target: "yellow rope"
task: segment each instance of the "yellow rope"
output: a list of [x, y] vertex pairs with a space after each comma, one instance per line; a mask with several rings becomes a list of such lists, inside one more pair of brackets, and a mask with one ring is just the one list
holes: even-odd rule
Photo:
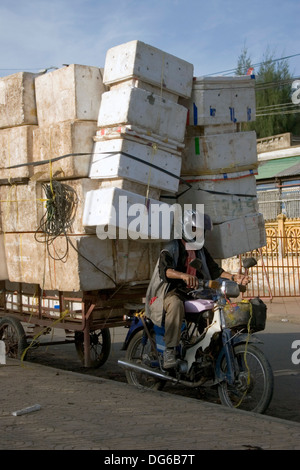
[[[252, 306], [251, 302], [249, 302], [250, 310], [249, 318], [247, 326], [247, 333], [248, 331], [247, 339], [245, 344], [244, 359], [245, 365], [248, 373], [247, 380], [247, 386], [251, 385], [250, 384], [251, 375], [250, 373], [250, 369], [248, 365], [247, 358], [247, 350], [250, 337], [250, 332], [252, 317], [253, 313]], [[234, 406], [235, 408], [239, 407], [246, 395], [247, 394], [247, 390], [245, 390], [239, 402]]]

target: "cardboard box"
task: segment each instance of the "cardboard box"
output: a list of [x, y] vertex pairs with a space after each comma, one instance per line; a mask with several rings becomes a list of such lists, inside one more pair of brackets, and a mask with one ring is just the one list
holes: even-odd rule
[[86, 66], [84, 65], [73, 64], [57, 70], [47, 73], [36, 78], [35, 82], [37, 111], [39, 125], [43, 126], [69, 120], [89, 120], [96, 121], [98, 116], [99, 108], [102, 94], [106, 89], [102, 81], [102, 71], [97, 67]]
[[15, 74], [0, 78], [0, 128], [12, 127], [22, 125], [37, 125], [37, 112], [36, 105], [34, 79], [40, 75], [27, 72], [20, 72]]
[[140, 41], [135, 40], [119, 45], [108, 50], [106, 55], [103, 80], [106, 85], [110, 85], [134, 77], [158, 87], [184, 97], [190, 97], [193, 77], [193, 65], [185, 61], [152, 46], [146, 44]]

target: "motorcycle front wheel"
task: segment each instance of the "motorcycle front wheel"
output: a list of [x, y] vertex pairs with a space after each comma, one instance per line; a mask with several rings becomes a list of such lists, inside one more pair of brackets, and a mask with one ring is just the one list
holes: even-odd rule
[[[143, 366], [146, 360], [151, 360], [153, 354], [151, 350], [151, 345], [149, 339], [147, 340], [146, 345], [144, 339], [143, 341], [144, 334], [143, 330], [139, 330], [134, 336], [131, 340], [128, 346], [126, 353], [126, 360], [133, 362], [139, 365]], [[165, 381], [156, 378], [142, 371], [138, 371], [127, 369], [126, 368], [125, 372], [127, 380], [129, 384], [134, 385], [138, 387], [147, 388], [154, 390], [162, 390], [165, 384]]]
[[[235, 382], [231, 385], [225, 381], [218, 385], [218, 393], [222, 404], [229, 407], [260, 413], [264, 413], [267, 409], [271, 401], [273, 393], [274, 383], [273, 373], [270, 364], [262, 352], [257, 348], [251, 344], [241, 344], [234, 347], [234, 354], [236, 365], [238, 372]], [[224, 355], [221, 365], [221, 369], [225, 374], [227, 367], [226, 361]]]

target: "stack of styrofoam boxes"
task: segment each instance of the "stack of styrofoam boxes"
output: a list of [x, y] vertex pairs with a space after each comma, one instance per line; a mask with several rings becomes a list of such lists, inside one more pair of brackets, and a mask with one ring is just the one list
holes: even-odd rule
[[204, 204], [204, 209], [211, 217], [214, 224], [213, 232], [206, 232], [206, 246], [215, 258], [224, 259], [265, 245], [265, 233], [263, 216], [258, 212], [256, 192], [256, 181], [255, 176], [257, 164], [256, 139], [256, 132], [239, 132], [239, 124], [255, 120], [255, 80], [250, 76], [194, 78], [192, 96], [190, 100], [181, 101], [189, 110], [183, 155], [182, 176], [192, 187], [186, 192], [187, 185], [180, 185], [178, 201], [182, 204]]
[[[24, 212], [22, 203], [16, 210], [15, 198], [20, 196], [21, 200], [26, 199], [28, 206], [32, 205], [31, 196], [31, 188], [28, 193], [26, 183], [33, 173], [32, 167], [25, 165], [33, 160], [33, 132], [37, 127], [37, 117], [34, 82], [37, 75], [26, 72], [20, 72], [0, 79], [0, 186], [1, 216], [0, 255], [1, 259], [0, 280], [7, 280], [11, 275], [11, 267], [7, 258], [7, 247], [12, 242], [10, 234], [5, 232], [17, 232], [16, 222], [28, 221], [27, 216], [31, 217], [31, 210]], [[18, 168], [10, 168], [18, 164]]]
[[[78, 291], [111, 288], [117, 283], [147, 279], [157, 255], [147, 247], [137, 249], [130, 240], [101, 240], [95, 235], [87, 235], [82, 219], [85, 197], [87, 192], [100, 186], [101, 182], [89, 178], [89, 166], [94, 143], [93, 138], [96, 132], [99, 108], [102, 94], [105, 89], [100, 68], [77, 65], [71, 65], [50, 73], [38, 76], [24, 74], [22, 82], [14, 80], [14, 92], [10, 90], [6, 93], [13, 96], [17, 95], [16, 101], [27, 120], [5, 122], [5, 127], [12, 124], [12, 134], [9, 140], [4, 134], [2, 148], [2, 167], [28, 162], [38, 164], [6, 170], [2, 176], [11, 177], [11, 184], [15, 177], [23, 178], [22, 184], [1, 186], [2, 229], [4, 233], [7, 270], [2, 276], [12, 282], [20, 282], [28, 284], [40, 284], [44, 290]], [[49, 246], [50, 256], [46, 248], [45, 237], [40, 233], [36, 234], [45, 211], [45, 195], [41, 183], [49, 183], [51, 172], [53, 178], [71, 187], [76, 193], [78, 200], [76, 215], [72, 228], [72, 233], [67, 234], [72, 243], [78, 251], [67, 245], [65, 236], [58, 237]], [[1, 111], [1, 119], [7, 113], [6, 108]], [[63, 257], [69, 247], [67, 258]], [[26, 85], [30, 77], [30, 88]], [[27, 129], [26, 139], [22, 136]], [[12, 116], [17, 113], [13, 109]]]
[[[4, 151], [13, 157], [13, 162], [6, 158], [5, 166], [17, 165], [23, 163], [38, 163], [70, 153], [81, 152], [91, 154], [101, 95], [103, 91], [100, 69], [84, 66], [72, 65], [44, 75], [21, 73], [4, 79], [14, 84], [7, 93], [15, 98], [15, 106], [24, 120], [11, 120], [11, 132], [14, 139], [14, 149], [9, 141]], [[5, 249], [9, 281], [38, 284], [45, 288], [57, 289], [63, 286], [53, 278], [54, 269], [46, 275], [46, 268], [53, 260], [46, 260], [47, 254], [44, 243], [37, 243], [35, 233], [39, 228], [40, 222], [45, 211], [45, 195], [40, 181], [50, 182], [50, 164], [37, 165], [23, 166], [9, 170], [10, 182], [14, 184], [16, 176], [23, 178], [22, 184], [1, 187], [2, 215], [2, 229], [5, 234]], [[81, 160], [70, 157], [53, 164], [52, 173], [55, 178], [87, 177], [81, 184], [71, 183], [78, 191], [78, 199], [82, 195], [84, 184], [87, 180], [90, 155], [84, 155]], [[58, 239], [56, 243], [63, 245], [62, 251], [65, 247], [65, 242]], [[23, 142], [26, 129], [27, 147]], [[79, 216], [75, 222], [79, 228]], [[68, 279], [64, 272], [63, 279]], [[67, 286], [73, 287], [71, 281]], [[10, 114], [15, 114], [15, 108]], [[6, 114], [1, 111], [1, 117]], [[23, 77], [21, 82], [18, 76]]]
[[[110, 87], [109, 91], [103, 94], [98, 119], [98, 128], [90, 171], [90, 178], [99, 178], [106, 183], [106, 187], [96, 191], [91, 191], [86, 200], [86, 208], [84, 220], [86, 225], [102, 227], [116, 224], [119, 231], [125, 233], [126, 227], [130, 227], [130, 217], [123, 219], [123, 226], [117, 216], [120, 195], [127, 199], [128, 208], [138, 203], [143, 207], [147, 197], [147, 208], [141, 216], [139, 232], [128, 232], [129, 236], [158, 241], [162, 237], [161, 226], [151, 227], [151, 215], [153, 206], [165, 204], [159, 201], [161, 190], [165, 189], [175, 194], [178, 189], [179, 178], [181, 169], [181, 153], [185, 132], [187, 109], [178, 103], [179, 97], [187, 98], [191, 96], [193, 76], [193, 65], [140, 41], [132, 41], [108, 50], [106, 57], [104, 71], [104, 84]], [[102, 200], [102, 205], [97, 204]]]

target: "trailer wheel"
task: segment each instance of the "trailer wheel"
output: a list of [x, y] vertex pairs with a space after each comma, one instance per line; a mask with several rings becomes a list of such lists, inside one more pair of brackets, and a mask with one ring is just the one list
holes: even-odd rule
[[18, 319], [11, 317], [3, 317], [0, 321], [0, 339], [5, 343], [6, 353], [6, 357], [17, 359], [21, 359], [22, 354], [27, 346], [27, 342], [25, 332], [23, 327]]
[[[101, 329], [90, 332], [90, 362], [92, 368], [98, 368], [102, 366], [107, 360], [109, 356], [111, 348], [111, 337], [109, 329]], [[84, 336], [83, 332], [75, 331], [75, 345], [77, 353], [83, 364], [84, 362]]]

